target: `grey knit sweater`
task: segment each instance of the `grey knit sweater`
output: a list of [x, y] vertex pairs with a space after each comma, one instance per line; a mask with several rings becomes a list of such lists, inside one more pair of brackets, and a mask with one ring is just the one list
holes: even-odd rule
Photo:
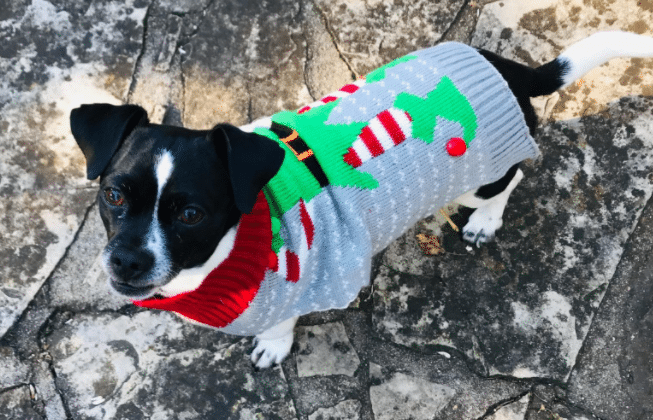
[[530, 135], [519, 105], [500, 74], [474, 49], [460, 43], [447, 43], [412, 53], [371, 73], [367, 77], [295, 112], [282, 112], [242, 128], [266, 136], [284, 146], [286, 154], [282, 168], [263, 190], [270, 210], [272, 237], [270, 262], [262, 278], [253, 280], [259, 287], [250, 294], [253, 298], [229, 317], [231, 321], [212, 321], [207, 317], [195, 320], [232, 334], [243, 335], [257, 334], [291, 317], [317, 311], [346, 307], [370, 281], [371, 256], [383, 249], [415, 223], [464, 193], [499, 179], [517, 162], [538, 156], [538, 149]]

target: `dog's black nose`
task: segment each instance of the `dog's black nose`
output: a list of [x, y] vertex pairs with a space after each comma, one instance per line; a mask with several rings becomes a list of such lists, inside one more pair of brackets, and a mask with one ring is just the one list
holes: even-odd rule
[[150, 253], [143, 251], [130, 249], [123, 247], [118, 247], [112, 253], [110, 259], [111, 268], [114, 274], [123, 282], [127, 282], [131, 280], [136, 280], [141, 274], [150, 270], [154, 263], [154, 258]]

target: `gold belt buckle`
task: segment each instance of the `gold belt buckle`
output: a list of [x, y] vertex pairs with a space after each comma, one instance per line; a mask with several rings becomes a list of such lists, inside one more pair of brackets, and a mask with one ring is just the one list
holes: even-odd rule
[[293, 153], [300, 162], [313, 155], [313, 151], [310, 149], [304, 152], [299, 153], [294, 149], [290, 143], [298, 138], [298, 134], [296, 130], [293, 130], [291, 134], [285, 138], [281, 139], [283, 143], [287, 145], [288, 147]]

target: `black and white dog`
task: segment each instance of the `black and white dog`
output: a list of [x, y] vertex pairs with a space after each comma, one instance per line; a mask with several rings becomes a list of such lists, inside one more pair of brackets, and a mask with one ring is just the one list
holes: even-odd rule
[[[242, 216], [250, 211], [259, 192], [278, 171], [284, 156], [279, 144], [263, 136], [223, 123], [211, 130], [201, 131], [149, 123], [146, 112], [137, 105], [114, 106], [103, 104], [83, 105], [71, 112], [71, 130], [86, 158], [88, 179], [100, 178], [98, 201], [109, 242], [103, 253], [103, 264], [112, 288], [120, 294], [137, 300], [159, 296], [172, 296], [198, 288], [207, 275], [227, 258], [233, 246], [235, 233]], [[480, 54], [500, 73], [517, 100], [532, 135], [538, 120], [529, 98], [549, 94], [570, 84], [591, 69], [615, 57], [653, 57], [653, 39], [624, 32], [600, 32], [574, 44], [553, 61], [534, 69], [481, 50]], [[465, 193], [454, 201], [476, 209], [463, 229], [463, 239], [476, 244], [490, 241], [502, 224], [502, 216], [510, 194], [524, 175], [515, 164], [501, 179]], [[296, 315], [256, 335], [257, 346], [252, 354], [252, 362], [259, 367], [267, 367], [282, 360], [290, 352]]]

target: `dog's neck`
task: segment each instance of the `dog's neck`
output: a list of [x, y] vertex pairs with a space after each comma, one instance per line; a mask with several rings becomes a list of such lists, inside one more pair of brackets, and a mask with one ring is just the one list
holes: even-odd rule
[[220, 241], [212, 255], [202, 266], [181, 270], [178, 275], [165, 285], [159, 289], [159, 293], [166, 297], [170, 297], [197, 289], [210, 272], [227, 258], [233, 249], [237, 230], [240, 222], [228, 230]]

